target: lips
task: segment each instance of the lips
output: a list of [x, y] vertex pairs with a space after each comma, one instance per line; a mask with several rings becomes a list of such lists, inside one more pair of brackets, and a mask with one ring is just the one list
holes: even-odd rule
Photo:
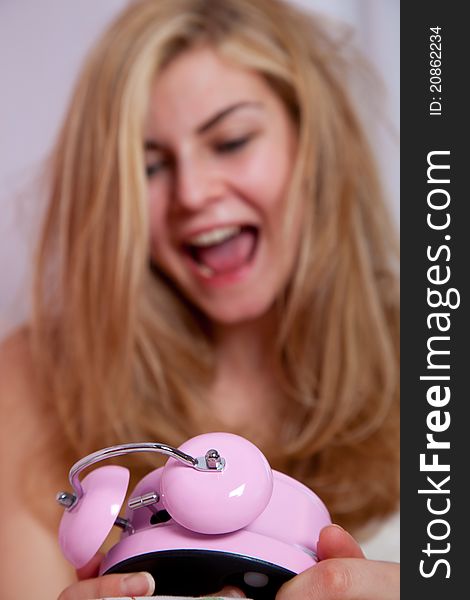
[[250, 225], [236, 226], [217, 227], [192, 237], [183, 245], [183, 249], [199, 272], [208, 278], [233, 274], [239, 271], [251, 262], [256, 250], [258, 239], [258, 228]]

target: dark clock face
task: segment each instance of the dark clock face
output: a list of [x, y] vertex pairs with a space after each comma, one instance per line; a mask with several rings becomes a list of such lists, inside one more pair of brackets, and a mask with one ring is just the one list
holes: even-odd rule
[[235, 586], [241, 589], [247, 597], [256, 600], [273, 600], [281, 585], [296, 575], [293, 572], [277, 565], [242, 555], [206, 550], [173, 550], [158, 552], [137, 556], [117, 564], [106, 572], [115, 573], [145, 571], [151, 573], [157, 583], [155, 594], [159, 595], [200, 596], [217, 592], [225, 586]]

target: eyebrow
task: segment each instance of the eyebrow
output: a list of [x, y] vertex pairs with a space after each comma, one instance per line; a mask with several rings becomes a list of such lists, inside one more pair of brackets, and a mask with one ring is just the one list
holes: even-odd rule
[[198, 127], [197, 126], [196, 132], [199, 134], [203, 133], [207, 131], [230, 114], [239, 109], [249, 107], [261, 108], [261, 103], [252, 101], [241, 101], [221, 110], [212, 117]]
[[[195, 130], [197, 134], [203, 134], [209, 130], [229, 115], [238, 110], [244, 108], [262, 108], [262, 104], [260, 102], [248, 101], [240, 101], [221, 110], [200, 125]], [[163, 147], [154, 140], [146, 140], [144, 146], [146, 150], [158, 150]]]

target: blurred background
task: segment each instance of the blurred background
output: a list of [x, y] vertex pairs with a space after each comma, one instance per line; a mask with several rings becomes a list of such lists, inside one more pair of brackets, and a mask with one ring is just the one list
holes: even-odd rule
[[[42, 209], [40, 178], [43, 163], [52, 145], [83, 57], [99, 33], [128, 0], [19, 0], [0, 0], [0, 297], [0, 339], [27, 316], [29, 304], [30, 258]], [[375, 68], [385, 87], [377, 106], [366, 106], [368, 94], [359, 95], [363, 114], [367, 116], [367, 126], [383, 176], [384, 185], [397, 223], [399, 211], [399, 163], [398, 159], [399, 103], [399, 0], [290, 0], [305, 9], [322, 13], [350, 27], [355, 43]]]
[[[43, 205], [40, 179], [43, 163], [52, 145], [83, 57], [99, 33], [128, 0], [0, 0], [0, 308], [0, 339], [27, 317], [30, 303], [30, 272], [31, 256]], [[375, 69], [383, 87], [381, 94], [374, 101], [368, 90], [356, 89], [359, 107], [366, 120], [367, 130], [376, 153], [391, 211], [398, 227], [399, 217], [399, 0], [291, 0], [295, 5], [324, 14], [335, 21], [345, 24], [358, 48]], [[398, 515], [388, 522], [378, 537], [365, 547], [366, 555], [399, 559], [399, 524]]]

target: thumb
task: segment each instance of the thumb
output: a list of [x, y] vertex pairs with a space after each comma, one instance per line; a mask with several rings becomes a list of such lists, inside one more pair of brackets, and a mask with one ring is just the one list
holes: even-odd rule
[[365, 558], [364, 554], [356, 540], [351, 535], [338, 525], [334, 524], [325, 527], [321, 530], [317, 546], [317, 552], [320, 560], [331, 558]]
[[115, 574], [106, 575], [101, 577], [82, 580], [71, 585], [60, 594], [58, 600], [82, 600], [92, 598], [127, 598], [131, 597], [152, 595], [155, 589], [155, 582], [152, 576], [148, 573], [144, 572], [139, 573]]

